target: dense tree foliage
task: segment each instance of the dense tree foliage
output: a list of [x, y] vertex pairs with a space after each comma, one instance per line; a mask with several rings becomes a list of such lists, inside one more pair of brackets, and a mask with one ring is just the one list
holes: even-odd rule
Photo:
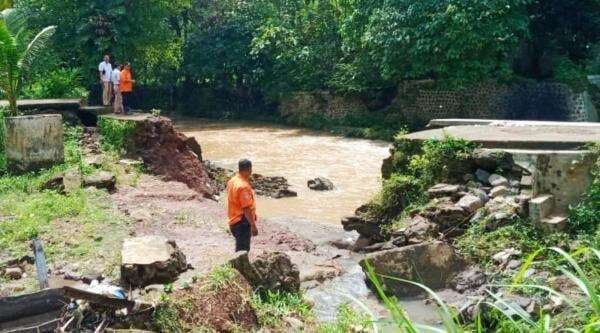
[[95, 68], [103, 53], [109, 53], [119, 61], [132, 61], [141, 84], [168, 87], [195, 85], [234, 91], [257, 91], [275, 99], [282, 93], [291, 91], [329, 89], [344, 92], [370, 92], [393, 87], [406, 80], [433, 79], [446, 87], [458, 88], [491, 80], [506, 80], [518, 77], [559, 80], [577, 84], [590, 72], [600, 70], [600, 1], [594, 0], [261, 0], [16, 0], [14, 6], [25, 14], [30, 30], [38, 30], [49, 25], [58, 25], [53, 48], [42, 63], [54, 70], [60, 67], [74, 67], [91, 83], [95, 78]]

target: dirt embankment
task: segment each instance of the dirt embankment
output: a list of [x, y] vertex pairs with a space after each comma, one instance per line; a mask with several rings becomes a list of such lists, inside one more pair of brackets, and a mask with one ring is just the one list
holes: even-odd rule
[[189, 138], [174, 129], [173, 124], [169, 119], [162, 117], [152, 117], [138, 123], [130, 139], [131, 153], [142, 158], [147, 169], [150, 173], [161, 176], [164, 180], [182, 182], [205, 197], [210, 198], [217, 194], [217, 189], [212, 186], [211, 179], [202, 161], [200, 146], [193, 138]]

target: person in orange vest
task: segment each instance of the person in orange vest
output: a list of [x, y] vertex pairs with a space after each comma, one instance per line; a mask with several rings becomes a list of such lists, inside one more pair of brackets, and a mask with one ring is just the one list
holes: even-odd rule
[[132, 78], [131, 65], [128, 61], [121, 73], [120, 82], [120, 91], [122, 95], [125, 114], [129, 113], [131, 109], [133, 84], [136, 82]]
[[235, 239], [235, 251], [250, 251], [251, 236], [258, 236], [255, 194], [250, 183], [250, 178], [252, 174], [252, 164], [250, 160], [243, 159], [238, 162], [238, 173], [228, 181], [227, 185], [229, 226], [232, 234]]

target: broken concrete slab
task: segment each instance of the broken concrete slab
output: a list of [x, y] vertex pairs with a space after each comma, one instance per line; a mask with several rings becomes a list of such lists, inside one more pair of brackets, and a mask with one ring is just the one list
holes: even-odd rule
[[185, 255], [180, 250], [174, 241], [170, 241], [163, 237], [159, 236], [145, 236], [141, 237], [129, 238], [123, 241], [121, 272], [121, 279], [124, 285], [138, 287], [143, 287], [152, 284], [160, 283], [161, 284], [174, 282], [178, 275], [188, 269]]

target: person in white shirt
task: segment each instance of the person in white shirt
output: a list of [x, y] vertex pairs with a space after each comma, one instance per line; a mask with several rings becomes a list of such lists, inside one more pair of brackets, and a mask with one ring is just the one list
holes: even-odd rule
[[122, 94], [120, 90], [120, 80], [122, 65], [115, 64], [115, 68], [112, 72], [111, 80], [113, 85], [114, 97], [115, 95], [114, 104], [114, 114], [120, 114], [124, 113]]
[[110, 84], [112, 73], [112, 66], [110, 63], [110, 59], [109, 55], [105, 55], [103, 61], [99, 64], [98, 68], [100, 80], [103, 88], [103, 105], [106, 106], [110, 105], [112, 95], [111, 82]]

